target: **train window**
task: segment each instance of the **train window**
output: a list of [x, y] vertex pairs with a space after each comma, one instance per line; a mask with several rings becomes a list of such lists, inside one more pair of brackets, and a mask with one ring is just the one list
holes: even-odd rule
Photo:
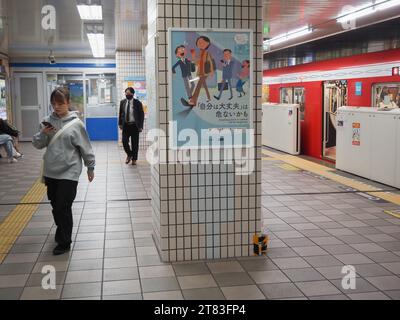
[[381, 108], [400, 108], [400, 82], [396, 83], [384, 83], [374, 84], [372, 92], [373, 94], [372, 100], [374, 104], [374, 107]]
[[305, 109], [305, 89], [301, 87], [289, 87], [285, 88], [281, 88], [280, 95], [280, 103], [290, 103], [299, 104], [300, 106], [300, 119], [304, 121]]
[[281, 94], [280, 103], [287, 103], [292, 104], [293, 102], [293, 88], [289, 87], [290, 88], [281, 88]]

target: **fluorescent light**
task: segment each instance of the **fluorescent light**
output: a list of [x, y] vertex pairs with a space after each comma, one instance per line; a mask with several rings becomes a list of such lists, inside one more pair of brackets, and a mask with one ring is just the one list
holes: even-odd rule
[[105, 45], [104, 34], [100, 33], [89, 33], [87, 34], [92, 51], [93, 55], [93, 57], [98, 58], [104, 58], [105, 56]]
[[84, 20], [102, 20], [102, 6], [100, 5], [85, 5], [81, 4], [77, 6], [81, 19]]
[[382, 10], [390, 8], [397, 5], [400, 5], [400, 0], [393, 0], [389, 1], [381, 0], [377, 0], [375, 4], [375, 8], [379, 9], [377, 10]]
[[306, 27], [299, 28], [277, 36], [271, 39], [264, 41], [264, 46], [275, 45], [292, 39], [306, 35], [314, 31], [308, 26], [304, 26]]
[[369, 15], [376, 12], [380, 10], [384, 10], [395, 6], [400, 4], [400, 0], [392, 0], [388, 1], [384, 0], [377, 0], [374, 5], [371, 1], [360, 6], [356, 7], [350, 11], [346, 11], [342, 12], [338, 18], [336, 19], [338, 23], [346, 22], [352, 20]]

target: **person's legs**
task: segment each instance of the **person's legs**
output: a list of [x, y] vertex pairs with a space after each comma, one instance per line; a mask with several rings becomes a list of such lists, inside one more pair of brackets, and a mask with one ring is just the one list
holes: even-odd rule
[[55, 237], [55, 241], [60, 244], [59, 231], [59, 227], [58, 229], [59, 221], [58, 216], [55, 209], [56, 207], [56, 197], [58, 184], [56, 179], [52, 179], [47, 177], [45, 177], [45, 184], [47, 187], [47, 196], [51, 204], [52, 208], [52, 212], [54, 220], [55, 223], [57, 227]]
[[211, 100], [211, 98], [208, 88], [207, 83], [206, 79], [207, 81], [207, 77], [204, 77], [203, 84], [203, 86], [206, 92], [207, 98], [209, 100]]
[[190, 104], [194, 106], [198, 105], [197, 104], [197, 101], [199, 96], [201, 87], [202, 87], [204, 82], [205, 82], [206, 77], [202, 76], [200, 76], [200, 78], [197, 84], [196, 88], [192, 97], [190, 100]]
[[132, 146], [132, 160], [136, 162], [138, 158], [139, 144], [139, 133], [138, 129], [136, 125], [133, 125], [132, 128], [131, 136]]
[[187, 95], [188, 99], [192, 98], [191, 97], [191, 92], [192, 92], [190, 88], [189, 81], [188, 77], [184, 77], [183, 79], [185, 87], [185, 88]]
[[218, 96], [214, 96], [218, 101], [221, 97], [224, 90], [224, 88], [226, 81], [225, 79], [221, 79], [223, 80], [220, 82], [221, 88], [220, 86], [219, 94]]
[[230, 89], [230, 96], [229, 100], [231, 100], [233, 97], [232, 82], [231, 83], [232, 79], [227, 79], [228, 85]]
[[57, 229], [57, 235], [58, 245], [62, 248], [69, 248], [72, 241], [73, 218], [72, 213], [72, 204], [75, 199], [76, 195], [78, 182], [70, 180], [56, 180], [57, 186], [54, 193], [54, 203], [55, 201], [54, 214], [58, 222]]
[[129, 144], [129, 139], [130, 135], [129, 133], [130, 129], [128, 125], [124, 125], [123, 127], [122, 134], [122, 141], [125, 152], [128, 155], [126, 156], [132, 158], [132, 152], [131, 148]]
[[13, 142], [12, 137], [7, 134], [1, 134], [0, 137], [0, 145], [3, 145], [6, 151], [8, 159], [11, 160], [13, 159]]

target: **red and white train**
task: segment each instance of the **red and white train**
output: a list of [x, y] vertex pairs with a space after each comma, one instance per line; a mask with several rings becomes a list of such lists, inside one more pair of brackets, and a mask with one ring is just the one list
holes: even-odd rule
[[400, 49], [389, 50], [346, 57], [269, 70], [265, 70], [263, 76], [263, 84], [268, 94], [267, 101], [275, 103], [299, 103], [301, 107], [301, 154], [331, 161], [335, 161], [336, 149], [336, 111], [338, 107], [343, 106], [383, 107], [383, 105], [391, 107], [400, 107]]

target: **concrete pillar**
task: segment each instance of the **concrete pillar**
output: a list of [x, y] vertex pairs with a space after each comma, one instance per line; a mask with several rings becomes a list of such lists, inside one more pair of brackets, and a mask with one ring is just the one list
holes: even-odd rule
[[[262, 0], [178, 0], [174, 1], [148, 0], [148, 27], [149, 43], [146, 49], [146, 66], [148, 91], [151, 96], [149, 100], [149, 111], [153, 128], [161, 129], [167, 135], [159, 138], [160, 154], [168, 154], [166, 163], [162, 162], [152, 165], [152, 196], [154, 239], [163, 261], [178, 261], [248, 256], [253, 255], [252, 236], [261, 231], [261, 116], [262, 76]], [[252, 121], [254, 132], [254, 146], [247, 150], [247, 160], [253, 168], [248, 174], [240, 175], [236, 165], [219, 162], [205, 164], [199, 160], [184, 164], [175, 162], [168, 142], [169, 130], [168, 121], [171, 108], [169, 97], [168, 64], [169, 64], [168, 31], [169, 27], [182, 28], [248, 29], [253, 30], [253, 56]]]

